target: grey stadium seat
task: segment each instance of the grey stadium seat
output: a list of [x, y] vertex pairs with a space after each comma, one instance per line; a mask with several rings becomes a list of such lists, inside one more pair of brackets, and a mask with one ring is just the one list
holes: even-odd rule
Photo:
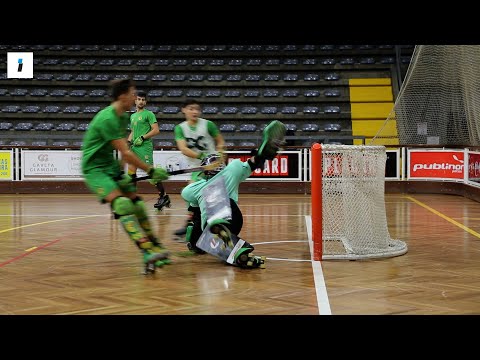
[[19, 105], [7, 105], [3, 107], [2, 108], [2, 112], [9, 113], [15, 113], [20, 111], [21, 109]]
[[0, 125], [0, 130], [9, 130], [13, 128], [13, 124], [9, 122], [1, 122]]
[[223, 113], [221, 114], [236, 114], [238, 112], [238, 108], [233, 106], [228, 106], [223, 108], [222, 108], [221, 112]]
[[324, 112], [325, 114], [329, 113], [333, 113], [337, 114], [341, 112], [341, 111], [339, 106], [327, 106], [324, 108]]
[[20, 123], [17, 123], [14, 128], [17, 131], [29, 131], [33, 128], [33, 124], [29, 122], [24, 122]]
[[61, 123], [57, 125], [56, 130], [59, 131], [72, 131], [75, 127], [76, 126], [72, 123]]
[[57, 147], [66, 147], [70, 145], [69, 142], [65, 141], [54, 141], [52, 144], [52, 146]]
[[315, 132], [319, 131], [319, 126], [317, 124], [313, 124], [309, 123], [308, 124], [304, 124], [302, 127], [302, 131], [309, 132]]
[[24, 146], [26, 145], [26, 141], [22, 141], [14, 140], [15, 141], [11, 141], [9, 144], [9, 145], [14, 146]]
[[76, 128], [77, 131], [86, 131], [88, 129], [88, 125], [90, 124], [86, 123], [80, 123]]
[[324, 127], [324, 131], [329, 132], [337, 132], [341, 131], [341, 125], [339, 124], [332, 123], [330, 124], [326, 124]]
[[218, 112], [218, 107], [212, 106], [206, 106], [205, 108], [204, 106], [203, 113], [206, 114], [217, 114]]
[[254, 124], [241, 124], [239, 128], [239, 131], [242, 132], [253, 132], [257, 131], [257, 126]]
[[27, 105], [29, 106], [25, 106], [22, 110], [23, 113], [38, 113], [40, 111], [40, 107], [36, 105]]
[[235, 132], [236, 130], [236, 125], [234, 124], [227, 124], [223, 123], [219, 125], [219, 130], [222, 132]]
[[175, 106], [165, 106], [162, 111], [165, 114], [175, 114], [179, 112], [180, 111], [179, 107]]
[[51, 131], [54, 127], [55, 126], [51, 123], [38, 123], [34, 128], [34, 130], [39, 131]]
[[303, 109], [303, 113], [308, 114], [315, 114], [319, 113], [319, 108], [316, 106], [305, 106]]
[[160, 123], [159, 126], [159, 130], [162, 131], [173, 131], [175, 126], [175, 124], [171, 123]]
[[246, 106], [242, 108], [241, 111], [242, 114], [256, 114], [258, 111], [257, 107], [251, 106]]
[[97, 113], [100, 109], [102, 107], [98, 106], [86, 106], [83, 110], [82, 112], [85, 113]]

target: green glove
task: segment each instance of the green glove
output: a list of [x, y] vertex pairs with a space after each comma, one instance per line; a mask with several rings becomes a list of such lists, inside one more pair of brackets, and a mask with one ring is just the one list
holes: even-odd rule
[[133, 183], [132, 178], [130, 175], [123, 173], [120, 180], [118, 180], [118, 183], [120, 187], [125, 187]]
[[138, 137], [138, 138], [134, 140], [133, 145], [136, 146], [141, 146], [143, 144], [144, 140], [145, 140], [143, 136], [142, 136]]
[[207, 154], [203, 152], [200, 152], [197, 157], [197, 159], [203, 160], [203, 159], [207, 157]]
[[160, 167], [154, 168], [156, 167], [152, 167], [148, 172], [148, 174], [152, 180], [157, 181], [161, 181], [165, 180], [169, 178], [169, 176], [168, 172], [164, 169]]

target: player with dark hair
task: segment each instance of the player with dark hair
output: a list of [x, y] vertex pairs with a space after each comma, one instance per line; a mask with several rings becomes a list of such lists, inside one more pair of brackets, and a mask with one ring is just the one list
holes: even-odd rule
[[[181, 105], [181, 110], [186, 120], [175, 126], [174, 131], [177, 148], [186, 156], [189, 167], [198, 167], [207, 155], [217, 153], [223, 153], [225, 144], [224, 139], [217, 126], [214, 122], [200, 117], [202, 110], [200, 103], [194, 99], [189, 99]], [[186, 226], [175, 231], [174, 235], [180, 237], [186, 234]], [[194, 172], [191, 176], [191, 182], [196, 181], [199, 176], [203, 176], [201, 172]], [[192, 214], [191, 211], [187, 220], [187, 225], [190, 220]]]
[[[135, 103], [137, 111], [130, 116], [130, 123], [131, 131], [128, 137], [128, 141], [131, 146], [131, 150], [141, 159], [148, 164], [153, 165], [153, 149], [154, 147], [152, 139], [154, 136], [160, 133], [158, 123], [155, 114], [151, 111], [145, 108], [147, 101], [145, 91], [137, 91]], [[151, 183], [155, 186], [158, 191], [158, 200], [153, 206], [160, 211], [165, 207], [171, 207], [171, 202], [169, 196], [165, 192], [164, 184], [160, 181], [156, 182], [152, 180]], [[136, 177], [137, 167], [129, 163], [128, 174], [134, 178]]]
[[[238, 191], [240, 183], [249, 177], [254, 170], [264, 167], [265, 160], [274, 160], [280, 145], [283, 143], [286, 130], [284, 124], [275, 120], [264, 129], [262, 143], [258, 150], [254, 151], [251, 158], [243, 162], [239, 159], [232, 160], [227, 166], [204, 172], [204, 177], [186, 186], [181, 192], [182, 198], [190, 204], [189, 210], [193, 211], [193, 216], [187, 227], [186, 239], [189, 250], [201, 254], [206, 252], [218, 257], [230, 264], [246, 268], [264, 267], [265, 258], [253, 255], [254, 247], [238, 236], [243, 226], [243, 215], [237, 204], [238, 200]], [[219, 159], [219, 155], [209, 155], [202, 161], [202, 165], [207, 165]]]
[[131, 177], [123, 172], [123, 166], [121, 162], [116, 160], [113, 154], [115, 149], [121, 156], [122, 162], [132, 165], [145, 171], [153, 180], [158, 181], [166, 180], [169, 176], [166, 170], [154, 167], [140, 160], [130, 149], [127, 143], [127, 128], [129, 121], [128, 111], [134, 104], [136, 97], [136, 90], [134, 82], [130, 79], [122, 79], [111, 82], [112, 103], [98, 112], [91, 121], [83, 139], [81, 168], [86, 185], [98, 198], [101, 203], [109, 203], [115, 218], [119, 220], [127, 234], [140, 250], [145, 268], [145, 273], [153, 273], [156, 266], [161, 266], [168, 260], [169, 252], [162, 245], [155, 236], [147, 214], [144, 202], [136, 193], [136, 186]]

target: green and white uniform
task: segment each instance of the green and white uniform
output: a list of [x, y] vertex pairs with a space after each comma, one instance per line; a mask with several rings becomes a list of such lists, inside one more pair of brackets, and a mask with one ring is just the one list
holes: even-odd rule
[[181, 193], [182, 198], [189, 203], [192, 207], [199, 207], [201, 211], [202, 223], [202, 229], [205, 228], [207, 218], [206, 203], [202, 195], [203, 188], [210, 182], [219, 177], [223, 177], [225, 182], [225, 186], [229, 197], [237, 203], [238, 203], [238, 192], [239, 184], [249, 177], [253, 171], [248, 163], [249, 162], [243, 162], [239, 159], [234, 159], [220, 172], [208, 180], [204, 179], [200, 179], [186, 186]]
[[[215, 123], [209, 120], [201, 118], [198, 118], [196, 125], [190, 126], [187, 120], [175, 126], [174, 130], [175, 140], [185, 140], [188, 148], [200, 153], [211, 154], [216, 153], [216, 149], [215, 138], [220, 132]], [[187, 161], [190, 167], [197, 167], [201, 165], [201, 160], [187, 157]], [[193, 181], [198, 178], [199, 172], [194, 172], [191, 177]]]

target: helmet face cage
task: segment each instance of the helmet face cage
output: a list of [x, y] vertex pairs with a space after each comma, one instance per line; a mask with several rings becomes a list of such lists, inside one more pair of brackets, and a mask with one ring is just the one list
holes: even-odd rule
[[[220, 160], [220, 156], [216, 154], [212, 154], [208, 155], [202, 160], [201, 165], [202, 166], [209, 165], [219, 160]], [[205, 177], [208, 178], [212, 177], [225, 168], [225, 164], [221, 164], [220, 166], [212, 170], [205, 170], [204, 173]]]

